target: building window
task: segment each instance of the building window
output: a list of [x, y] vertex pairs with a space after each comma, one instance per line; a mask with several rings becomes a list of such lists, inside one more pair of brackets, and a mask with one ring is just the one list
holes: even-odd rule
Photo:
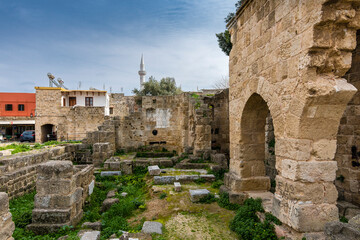
[[5, 107], [5, 111], [12, 111], [13, 109], [13, 108], [12, 104], [6, 104]]
[[25, 108], [24, 104], [19, 104], [18, 107], [18, 111], [24, 111], [25, 109]]
[[114, 114], [113, 113], [113, 107], [111, 107], [109, 108], [110, 112], [110, 115]]
[[85, 97], [85, 106], [93, 106], [93, 97]]
[[69, 106], [75, 106], [76, 104], [76, 97], [69, 97]]

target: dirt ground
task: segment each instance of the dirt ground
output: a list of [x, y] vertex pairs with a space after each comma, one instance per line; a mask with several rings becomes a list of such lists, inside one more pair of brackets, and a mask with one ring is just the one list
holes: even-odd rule
[[[158, 221], [164, 224], [164, 234], [161, 236], [165, 239], [169, 239], [173, 240], [180, 239], [192, 240], [199, 239], [203, 240], [218, 239], [237, 239], [235, 234], [229, 228], [229, 222], [234, 217], [235, 212], [224, 209], [218, 206], [216, 202], [209, 204], [191, 203], [190, 198], [189, 189], [202, 188], [208, 188], [210, 191], [210, 185], [206, 185], [198, 186], [193, 184], [191, 185], [183, 185], [183, 190], [180, 192], [174, 192], [172, 186], [153, 186], [149, 194], [149, 198], [146, 203], [146, 210], [137, 212], [136, 216], [128, 221], [132, 224], [137, 224], [143, 219], [150, 221]], [[166, 197], [162, 199], [159, 197], [166, 192]]]

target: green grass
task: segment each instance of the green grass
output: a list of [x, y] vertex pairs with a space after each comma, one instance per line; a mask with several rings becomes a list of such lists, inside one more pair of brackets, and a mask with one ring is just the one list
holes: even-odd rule
[[34, 145], [28, 144], [11, 144], [4, 147], [0, 147], [0, 151], [4, 150], [8, 150], [12, 149], [11, 154], [14, 154], [22, 152], [26, 152], [37, 149], [41, 149], [45, 147], [46, 146], [53, 146], [63, 144], [77, 143], [81, 143], [81, 141], [72, 141], [62, 142], [54, 141], [50, 141], [42, 144], [36, 143]]

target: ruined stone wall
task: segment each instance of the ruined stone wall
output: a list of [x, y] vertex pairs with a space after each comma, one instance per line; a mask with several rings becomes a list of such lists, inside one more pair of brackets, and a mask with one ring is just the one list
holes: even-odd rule
[[12, 220], [12, 216], [10, 212], [9, 211], [9, 199], [6, 193], [4, 192], [0, 192], [0, 240], [13, 240], [12, 236], [15, 229], [15, 225], [13, 221]]
[[78, 166], [74, 167], [71, 161], [51, 161], [41, 164], [38, 168], [38, 175], [36, 183], [35, 207], [32, 212], [32, 223], [27, 227], [36, 233], [41, 234], [56, 231], [63, 226], [74, 226], [81, 220], [83, 213], [82, 207], [83, 207], [86, 197], [91, 193], [94, 186], [94, 169], [92, 165], [84, 166]]
[[230, 142], [229, 137], [229, 89], [228, 89], [215, 93], [217, 94], [212, 94], [213, 96], [205, 98], [205, 101], [208, 105], [211, 111], [212, 118], [211, 129], [211, 148], [220, 152], [225, 153], [229, 153], [229, 146]]
[[61, 107], [61, 89], [55, 88], [50, 90], [38, 89], [36, 91], [36, 115], [35, 119], [36, 121], [35, 126], [36, 138], [36, 142], [42, 142], [42, 126], [46, 124], [54, 125], [53, 130], [57, 135], [58, 140], [81, 140], [86, 137], [86, 132], [96, 130], [99, 125], [101, 125], [105, 118], [104, 117], [105, 111], [104, 107], [85, 107], [81, 106], [67, 107]]
[[230, 101], [229, 105], [230, 117], [230, 170], [225, 179], [226, 186], [234, 192], [257, 190], [270, 190], [269, 178], [265, 174], [265, 132], [266, 118], [269, 111], [273, 119], [276, 146], [275, 150], [277, 175], [276, 180], [276, 191], [274, 197], [273, 214], [286, 224], [299, 232], [311, 232], [322, 231], [326, 222], [338, 219], [338, 210], [336, 206], [337, 192], [333, 183], [336, 176], [337, 164], [334, 160], [337, 132], [341, 116], [357, 89], [342, 78], [351, 66], [351, 52], [355, 47], [356, 30], [360, 27], [360, 14], [356, 1], [300, 0], [243, 0], [243, 5], [229, 25], [233, 46], [230, 56]]
[[124, 94], [120, 93], [111, 93], [109, 99], [110, 103], [109, 104], [110, 108], [112, 108], [114, 113], [109, 116], [119, 116], [122, 120], [125, 116], [129, 116], [129, 115], [137, 110], [135, 99], [133, 96], [124, 96]]
[[[354, 203], [360, 206], [360, 163], [359, 159], [360, 155], [360, 92], [358, 91], [353, 97], [349, 103], [342, 117], [338, 131], [337, 142], [337, 149], [335, 159], [337, 161], [338, 165], [336, 184], [339, 194], [339, 199]], [[357, 47], [353, 52], [351, 69], [345, 74], [344, 78], [358, 89], [360, 89], [360, 32], [357, 30]]]
[[0, 157], [0, 191], [7, 192], [10, 198], [17, 197], [30, 192], [35, 189], [35, 183], [37, 174], [36, 169], [39, 164], [46, 162], [53, 159], [69, 160], [73, 160], [75, 155], [75, 151], [80, 147], [80, 143], [71, 145], [56, 147], [48, 149], [41, 150], [37, 150], [32, 152], [22, 153], [13, 155]]
[[119, 134], [119, 140], [117, 146], [120, 148], [137, 148], [141, 146], [150, 146], [148, 145], [163, 147], [170, 151], [174, 150], [179, 152], [183, 152], [183, 141], [182, 137], [184, 128], [184, 118], [186, 118], [187, 106], [185, 94], [173, 96], [148, 96], [142, 97], [141, 110], [125, 117], [120, 123]]

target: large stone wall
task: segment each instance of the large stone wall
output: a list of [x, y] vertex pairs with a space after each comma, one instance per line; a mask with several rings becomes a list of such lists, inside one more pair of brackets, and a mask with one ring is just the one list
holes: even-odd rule
[[233, 47], [230, 56], [230, 101], [229, 105], [230, 117], [230, 170], [225, 179], [226, 186], [234, 192], [257, 190], [267, 191], [270, 187], [270, 181], [266, 174], [264, 163], [265, 155], [265, 125], [269, 110], [273, 120], [274, 132], [276, 143], [275, 153], [276, 159], [276, 190], [272, 213], [287, 225], [300, 232], [314, 232], [323, 231], [326, 222], [338, 219], [338, 210], [336, 206], [337, 191], [334, 185], [337, 167], [334, 157], [336, 149], [336, 138], [340, 119], [348, 103], [357, 90], [342, 77], [351, 67], [352, 50], [356, 47], [356, 31], [360, 26], [360, 14], [356, 1], [300, 0], [246, 0], [229, 25]]
[[53, 125], [52, 129], [57, 135], [57, 140], [81, 140], [85, 138], [88, 131], [95, 131], [99, 125], [101, 125], [105, 119], [104, 115], [105, 111], [105, 107], [89, 107], [79, 106], [67, 107], [61, 106], [61, 89], [55, 88], [51, 89], [36, 89], [36, 115], [35, 119], [36, 121], [35, 126], [36, 138], [36, 142], [43, 142], [46, 137], [46, 133], [42, 127], [47, 124]]
[[[339, 199], [351, 202], [360, 206], [360, 163], [359, 159], [360, 155], [360, 92], [357, 92], [350, 101], [341, 119], [337, 139], [337, 149], [335, 159], [338, 163], [338, 167], [336, 184], [339, 194]], [[357, 46], [352, 55], [352, 64], [351, 68], [344, 77], [353, 85], [358, 89], [360, 89], [360, 32], [357, 30]]]
[[75, 155], [76, 150], [82, 145], [78, 144], [73, 144], [71, 145], [61, 146], [48, 149], [38, 150], [26, 153], [21, 153], [13, 155], [0, 157], [0, 191], [7, 192], [10, 198], [17, 197], [30, 192], [35, 189], [35, 185], [37, 173], [36, 170], [38, 165], [53, 159], [60, 160], [73, 160]]

